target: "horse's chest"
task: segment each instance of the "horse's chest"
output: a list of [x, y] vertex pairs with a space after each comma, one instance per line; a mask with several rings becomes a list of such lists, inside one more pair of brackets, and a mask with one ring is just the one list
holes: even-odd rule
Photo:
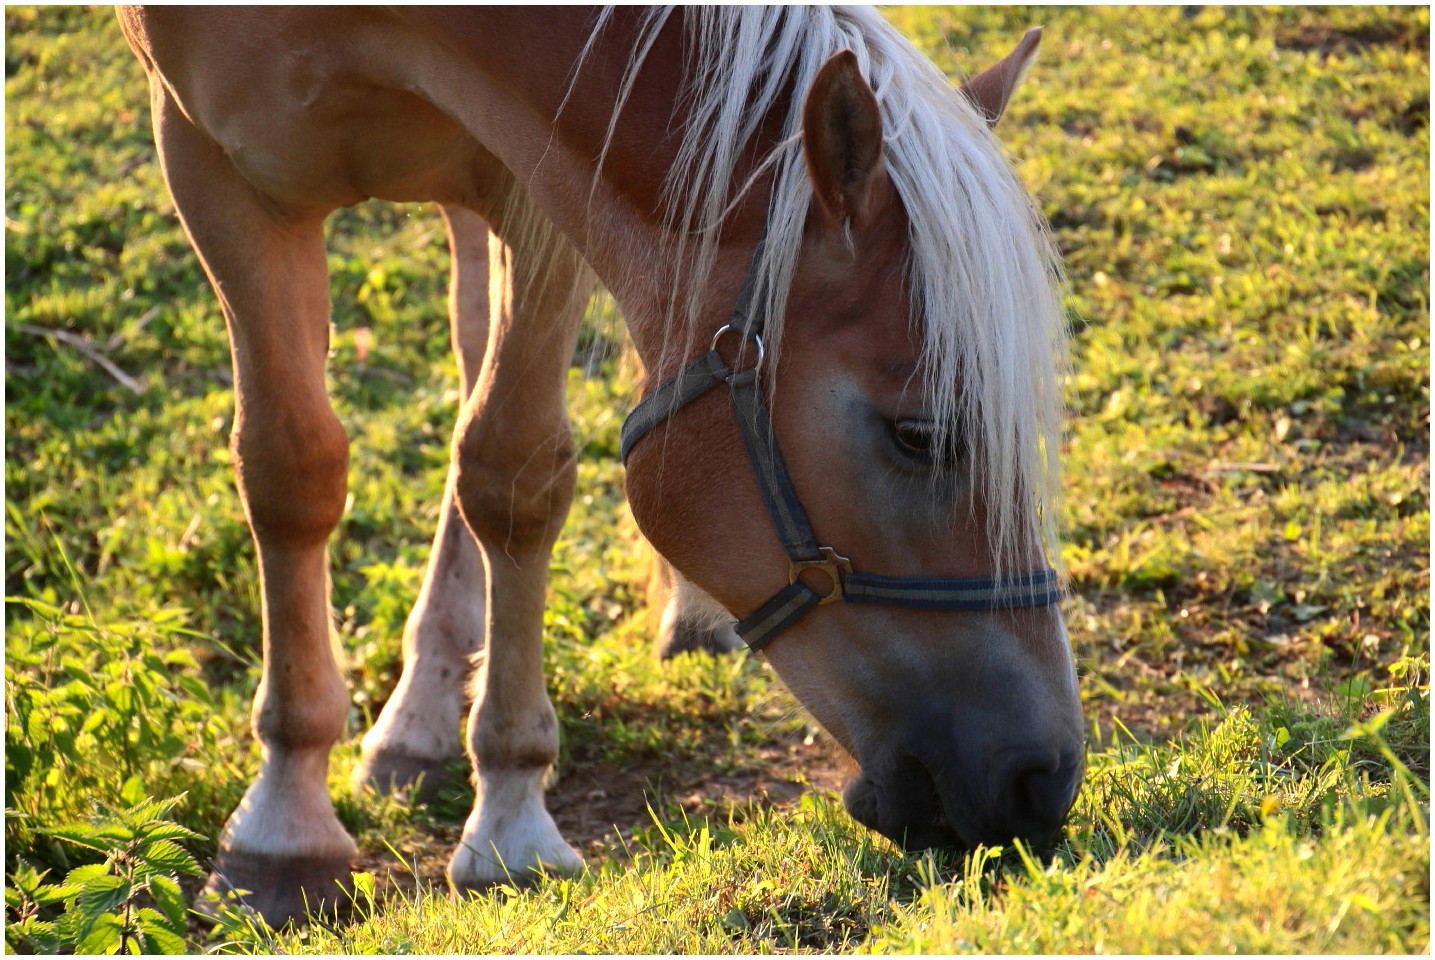
[[327, 71], [322, 66], [301, 61], [289, 66], [271, 82], [284, 88], [278, 98], [254, 97], [254, 109], [246, 105], [217, 118], [212, 132], [240, 171], [270, 196], [299, 203], [353, 203], [373, 196], [393, 201], [461, 199], [466, 192], [477, 145], [457, 124], [416, 95], [373, 85], [356, 76]]

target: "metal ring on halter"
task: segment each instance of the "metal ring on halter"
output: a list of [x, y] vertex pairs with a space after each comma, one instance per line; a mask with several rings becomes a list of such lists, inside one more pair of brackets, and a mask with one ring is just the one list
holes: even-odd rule
[[832, 547], [819, 547], [822, 559], [810, 560], [791, 560], [789, 568], [789, 585], [796, 582], [803, 571], [810, 569], [822, 570], [831, 580], [831, 590], [817, 602], [819, 606], [842, 600], [844, 596], [842, 578], [844, 574], [849, 575], [853, 573], [851, 560], [837, 553]]
[[[737, 330], [732, 324], [724, 324], [713, 336], [710, 347], [711, 351], [716, 349], [723, 335], [727, 333], [737, 333], [743, 341], [750, 338], [757, 346], [757, 360], [750, 369], [755, 372], [761, 369], [765, 356], [765, 348], [760, 335]], [[738, 357], [740, 357], [742, 350], [740, 345]]]

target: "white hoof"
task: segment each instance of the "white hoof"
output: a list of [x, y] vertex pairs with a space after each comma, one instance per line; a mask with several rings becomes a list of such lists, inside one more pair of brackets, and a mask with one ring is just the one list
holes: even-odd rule
[[583, 870], [584, 860], [561, 836], [551, 816], [543, 806], [541, 789], [542, 773], [537, 771], [482, 778], [474, 810], [467, 820], [462, 838], [450, 861], [447, 877], [455, 891], [482, 890], [499, 883], [530, 883], [544, 874], [573, 875]]
[[350, 865], [359, 855], [354, 842], [336, 817], [325, 783], [327, 752], [316, 751], [282, 757], [276, 751], [267, 757], [260, 773], [226, 823], [205, 893], [223, 895], [232, 891], [248, 891], [241, 897], [276, 928], [289, 919], [302, 920], [306, 910], [332, 909], [353, 899], [343, 892], [350, 879]]

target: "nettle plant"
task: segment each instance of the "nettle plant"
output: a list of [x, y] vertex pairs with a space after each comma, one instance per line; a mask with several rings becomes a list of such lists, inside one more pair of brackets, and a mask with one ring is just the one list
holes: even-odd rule
[[11, 951], [46, 952], [154, 954], [185, 953], [186, 907], [178, 875], [203, 875], [196, 861], [179, 842], [202, 839], [198, 834], [166, 818], [183, 797], [159, 801], [149, 800], [119, 811], [99, 805], [86, 823], [46, 829], [43, 833], [103, 856], [105, 860], [70, 869], [62, 883], [45, 883], [46, 874], [23, 862], [10, 874], [5, 903], [12, 917], [6, 928], [6, 945]]

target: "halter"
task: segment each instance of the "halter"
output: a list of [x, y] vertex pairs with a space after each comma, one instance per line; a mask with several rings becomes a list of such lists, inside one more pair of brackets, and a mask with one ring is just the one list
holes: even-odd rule
[[[853, 572], [851, 561], [831, 547], [819, 545], [783, 461], [762, 396], [759, 374], [766, 354], [761, 336], [766, 324], [757, 294], [758, 267], [766, 244], [766, 225], [730, 321], [714, 334], [709, 350], [642, 400], [626, 419], [621, 432], [621, 459], [625, 464], [635, 444], [655, 427], [710, 390], [725, 383], [729, 388], [732, 408], [752, 469], [778, 536], [789, 559], [788, 584], [736, 625], [736, 631], [753, 651], [759, 650], [817, 606], [839, 602], [940, 610], [990, 610], [1046, 606], [1061, 599], [1058, 574], [1050, 567], [1005, 577], [941, 578], [903, 578]], [[756, 347], [756, 361], [747, 369], [729, 370], [717, 347], [727, 335], [738, 337], [740, 361], [749, 341]], [[827, 594], [818, 593], [798, 578], [808, 569], [825, 572], [831, 584]]]

